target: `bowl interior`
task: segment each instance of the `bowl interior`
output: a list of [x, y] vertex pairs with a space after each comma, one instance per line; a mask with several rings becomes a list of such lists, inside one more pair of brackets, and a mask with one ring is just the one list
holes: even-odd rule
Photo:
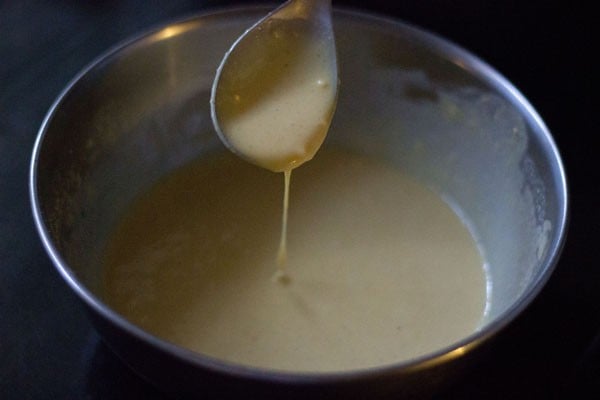
[[[488, 304], [482, 332], [500, 320], [508, 321], [535, 294], [550, 273], [562, 241], [566, 209], [565, 186], [561, 163], [549, 133], [533, 109], [509, 83], [475, 57], [439, 38], [404, 24], [353, 13], [338, 12], [334, 18], [341, 80], [339, 105], [325, 146], [345, 147], [393, 163], [440, 193], [467, 221], [487, 262]], [[89, 294], [92, 300], [102, 305], [101, 256], [107, 235], [133, 198], [166, 173], [208, 152], [225, 151], [212, 126], [209, 110], [210, 89], [218, 63], [231, 42], [265, 12], [261, 9], [209, 15], [169, 25], [110, 52], [77, 78], [57, 101], [42, 129], [34, 159], [33, 197], [42, 233], [61, 270], [79, 290]]]

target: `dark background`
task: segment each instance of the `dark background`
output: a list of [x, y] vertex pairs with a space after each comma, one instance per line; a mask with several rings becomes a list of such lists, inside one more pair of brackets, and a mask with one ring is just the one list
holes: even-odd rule
[[[497, 338], [484, 360], [461, 381], [438, 396], [444, 399], [486, 398], [491, 399], [525, 399], [600, 398], [600, 273], [597, 266], [598, 234], [598, 184], [594, 140], [598, 110], [592, 110], [592, 99], [596, 97], [596, 64], [590, 60], [599, 47], [592, 34], [592, 11], [575, 2], [459, 0], [350, 1], [332, 0], [335, 6], [352, 6], [393, 16], [444, 36], [487, 61], [516, 86], [539, 112], [553, 134], [565, 163], [570, 194], [570, 229], [561, 259], [548, 284], [529, 308]], [[132, 35], [171, 20], [238, 1], [34, 1], [0, 0], [0, 399], [162, 399], [162, 395], [127, 369], [102, 343], [89, 324], [80, 304], [59, 276], [43, 250], [33, 224], [27, 189], [29, 160], [35, 137], [46, 112], [60, 91], [79, 70], [110, 47]]]

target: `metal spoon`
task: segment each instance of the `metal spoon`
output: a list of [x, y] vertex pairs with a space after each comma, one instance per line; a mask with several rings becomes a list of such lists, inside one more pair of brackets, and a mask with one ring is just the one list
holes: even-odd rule
[[289, 0], [261, 19], [238, 38], [227, 52], [218, 69], [211, 92], [211, 116], [219, 137], [230, 150], [248, 161], [276, 172], [289, 171], [312, 158], [324, 140], [335, 109], [338, 85], [336, 56], [331, 14], [331, 0]]

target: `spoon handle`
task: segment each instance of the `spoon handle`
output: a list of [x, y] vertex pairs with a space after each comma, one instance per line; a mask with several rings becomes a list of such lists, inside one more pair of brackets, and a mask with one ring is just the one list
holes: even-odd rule
[[273, 12], [273, 15], [277, 14], [277, 17], [288, 19], [295, 18], [301, 18], [305, 19], [314, 18], [318, 18], [320, 23], [324, 21], [330, 20], [331, 10], [331, 0], [289, 0]]

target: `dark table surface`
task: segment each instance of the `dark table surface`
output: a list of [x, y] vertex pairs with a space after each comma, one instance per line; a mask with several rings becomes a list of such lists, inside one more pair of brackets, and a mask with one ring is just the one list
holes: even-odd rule
[[[484, 59], [519, 88], [545, 120], [558, 145], [566, 167], [570, 194], [570, 228], [563, 254], [548, 284], [525, 312], [502, 332], [478, 367], [438, 397], [443, 398], [541, 399], [558, 398], [600, 398], [600, 274], [597, 262], [598, 223], [598, 169], [591, 155], [598, 152], [592, 142], [597, 131], [592, 103], [595, 96], [596, 69], [590, 55], [599, 49], [592, 36], [592, 10], [579, 7], [577, 2], [514, 1], [510, 0], [488, 1], [463, 0], [333, 1], [333, 5], [358, 7], [396, 17], [442, 35]], [[64, 0], [60, 1], [0, 0], [0, 399], [114, 399], [131, 398], [162, 399], [162, 395], [136, 375], [105, 347], [89, 323], [79, 302], [59, 276], [44, 251], [33, 224], [27, 188], [28, 170], [32, 146], [44, 115], [59, 92], [80, 69], [110, 47], [132, 35], [168, 21], [234, 2], [218, 1]]]

